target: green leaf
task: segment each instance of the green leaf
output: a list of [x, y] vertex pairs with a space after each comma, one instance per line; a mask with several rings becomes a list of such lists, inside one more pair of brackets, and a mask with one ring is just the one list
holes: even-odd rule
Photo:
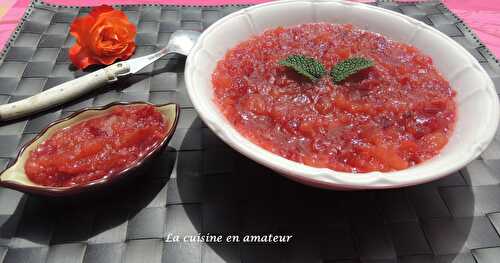
[[279, 64], [293, 69], [298, 73], [312, 80], [318, 80], [321, 76], [325, 74], [325, 69], [323, 65], [318, 61], [313, 58], [300, 55], [291, 55], [284, 59], [280, 61], [279, 60]]
[[334, 83], [338, 83], [344, 80], [348, 77], [364, 69], [374, 66], [373, 61], [362, 57], [352, 57], [341, 62], [335, 65], [330, 74], [332, 78]]

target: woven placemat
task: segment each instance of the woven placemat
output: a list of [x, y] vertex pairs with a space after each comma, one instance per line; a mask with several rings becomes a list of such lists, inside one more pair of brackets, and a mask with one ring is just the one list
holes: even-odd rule
[[[83, 107], [106, 104], [113, 101], [132, 101], [143, 100], [155, 103], [176, 102], [182, 106], [180, 122], [169, 147], [140, 179], [134, 182], [117, 186], [97, 196], [81, 198], [47, 199], [0, 188], [0, 262], [18, 263], [43, 262], [57, 263], [68, 262], [110, 263], [203, 262], [405, 262], [499, 262], [500, 254], [500, 139], [498, 135], [482, 156], [460, 171], [436, 182], [397, 190], [349, 192], [339, 192], [316, 189], [294, 183], [247, 159], [224, 144], [200, 121], [187, 96], [184, 84], [182, 59], [159, 60], [138, 75], [114, 84], [76, 101], [32, 117], [0, 126], [0, 169], [5, 168], [23, 143], [31, 139], [49, 122]], [[89, 8], [56, 6], [34, 1], [0, 58], [0, 103], [12, 102], [86, 73], [72, 70], [67, 54], [74, 40], [68, 33], [69, 25], [74, 18], [89, 12]], [[225, 15], [244, 7], [235, 5], [206, 7], [147, 5], [119, 6], [138, 27], [136, 56], [148, 54], [165, 45], [173, 31], [180, 28], [202, 30]], [[500, 89], [500, 67], [498, 62], [462, 21], [440, 3], [399, 3], [382, 1], [375, 4], [408, 15], [437, 28], [464, 46], [481, 64]], [[216, 235], [252, 235], [272, 234], [294, 235], [289, 242], [281, 244], [168, 242], [172, 236], [196, 235], [205, 233]]]

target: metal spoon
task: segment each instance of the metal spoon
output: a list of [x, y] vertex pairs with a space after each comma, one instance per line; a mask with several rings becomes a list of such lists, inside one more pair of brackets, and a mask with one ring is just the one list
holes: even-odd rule
[[134, 74], [165, 55], [175, 53], [187, 56], [196, 42], [200, 34], [199, 32], [187, 30], [178, 30], [172, 34], [169, 41], [165, 47], [155, 53], [141, 57], [119, 62], [104, 68], [67, 82], [22, 100], [11, 103], [0, 105], [0, 121], [10, 120], [27, 116], [34, 113], [65, 103], [104, 85], [115, 81], [122, 76]]

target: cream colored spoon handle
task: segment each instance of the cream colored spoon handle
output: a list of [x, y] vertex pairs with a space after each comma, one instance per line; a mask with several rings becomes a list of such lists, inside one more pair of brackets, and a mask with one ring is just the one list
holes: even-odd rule
[[81, 96], [107, 83], [112, 82], [117, 80], [117, 76], [129, 71], [127, 63], [117, 63], [112, 65], [59, 85], [32, 96], [18, 101], [2, 105], [0, 105], [0, 121], [13, 120], [11, 119], [21, 118], [40, 111], [57, 106]]

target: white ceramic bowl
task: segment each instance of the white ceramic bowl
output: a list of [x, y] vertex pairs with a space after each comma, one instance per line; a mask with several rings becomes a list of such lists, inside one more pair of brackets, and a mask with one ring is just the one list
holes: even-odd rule
[[[372, 6], [358, 3], [339, 1], [303, 1], [283, 1], [266, 3], [250, 7], [229, 15], [216, 22], [204, 32], [188, 57], [185, 72], [185, 79], [190, 98], [203, 121], [226, 143], [241, 153], [291, 179], [307, 184], [325, 188], [338, 189], [361, 189], [394, 188], [418, 184], [438, 179], [456, 171], [478, 156], [488, 145], [494, 136], [499, 120], [499, 104], [494, 85], [488, 75], [475, 59], [462, 47], [450, 38], [424, 23], [398, 13]], [[211, 81], [211, 75], [217, 63], [230, 48], [254, 35], [278, 26], [290, 26], [311, 22], [349, 23], [369, 31], [380, 33], [394, 40], [411, 44], [432, 57], [436, 66], [457, 92], [458, 117], [454, 132], [447, 145], [438, 156], [408, 169], [388, 173], [376, 172], [358, 174], [339, 172], [324, 168], [310, 167], [278, 156], [252, 143], [237, 132], [213, 103], [213, 89]]]

